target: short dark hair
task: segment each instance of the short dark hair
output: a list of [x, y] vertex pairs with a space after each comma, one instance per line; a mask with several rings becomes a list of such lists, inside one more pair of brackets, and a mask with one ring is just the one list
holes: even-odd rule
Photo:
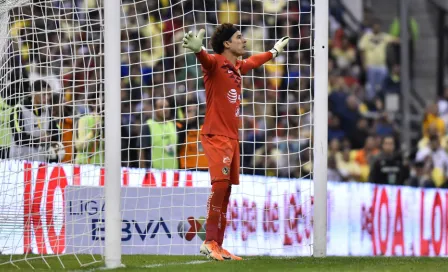
[[381, 141], [381, 145], [383, 145], [387, 139], [391, 139], [396, 146], [396, 140], [394, 136], [390, 135], [385, 135], [387, 136], [382, 137]]
[[42, 80], [38, 80], [34, 82], [33, 81], [32, 87], [32, 91], [35, 92], [39, 92], [43, 90], [44, 89], [48, 88], [52, 89], [51, 88], [47, 81]]
[[233, 24], [229, 23], [224, 23], [219, 26], [216, 29], [211, 38], [211, 39], [210, 43], [215, 53], [219, 54], [223, 53], [224, 49], [225, 49], [223, 43], [230, 40], [231, 36], [229, 38], [228, 35], [230, 33], [234, 33], [238, 30], [237, 29]]

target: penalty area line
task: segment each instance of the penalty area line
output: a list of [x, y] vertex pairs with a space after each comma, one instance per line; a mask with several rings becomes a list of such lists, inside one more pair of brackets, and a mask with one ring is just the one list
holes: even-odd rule
[[[177, 262], [163, 263], [159, 263], [136, 267], [139, 268], [152, 268], [169, 266], [180, 265], [194, 265], [212, 262], [216, 262], [212, 260], [193, 260], [195, 261], [183, 262]], [[75, 272], [91, 272], [99, 270], [108, 270], [107, 268], [103, 267], [99, 268], [97, 268], [86, 270], [70, 270], [68, 271]], [[243, 259], [243, 261], [248, 261], [254, 259], [250, 257], [248, 258]], [[124, 268], [127, 266], [123, 265], [120, 267]], [[229, 261], [223, 261], [226, 262], [231, 262]]]

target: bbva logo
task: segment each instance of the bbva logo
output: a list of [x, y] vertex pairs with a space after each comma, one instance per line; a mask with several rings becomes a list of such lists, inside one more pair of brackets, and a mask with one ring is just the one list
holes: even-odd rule
[[[169, 239], [173, 238], [163, 218], [161, 216], [158, 220], [151, 220], [148, 222], [141, 222], [139, 223], [135, 220], [130, 220], [122, 219], [122, 236], [121, 241], [123, 242], [130, 241], [134, 234], [138, 234], [139, 238], [143, 241], [148, 237], [151, 239], [158, 237], [155, 235], [166, 235]], [[92, 229], [92, 240], [100, 240], [104, 241], [105, 239], [104, 235], [105, 231], [105, 220], [96, 218], [91, 221]]]
[[193, 217], [188, 217], [186, 221], [183, 221], [179, 222], [177, 230], [180, 237], [188, 241], [191, 241], [197, 235], [203, 242], [205, 239], [205, 226], [206, 226], [205, 222], [206, 218], [202, 216], [197, 219]]

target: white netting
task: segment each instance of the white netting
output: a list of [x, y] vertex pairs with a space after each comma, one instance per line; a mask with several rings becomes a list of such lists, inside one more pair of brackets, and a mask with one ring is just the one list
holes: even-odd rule
[[[209, 188], [207, 165], [199, 139], [199, 131], [204, 120], [206, 96], [199, 63], [194, 54], [181, 48], [183, 33], [204, 28], [207, 51], [212, 54], [209, 42], [216, 25], [225, 22], [235, 23], [248, 41], [248, 56], [270, 50], [276, 41], [286, 35], [291, 37], [287, 49], [276, 59], [242, 77], [242, 95], [240, 140], [241, 154], [241, 186], [233, 187], [225, 245], [237, 254], [310, 255], [312, 242], [312, 185], [309, 180], [312, 174], [312, 65], [312, 1], [289, 1], [221, 0], [187, 1], [169, 0], [153, 1], [121, 0], [121, 68], [121, 112], [122, 186], [122, 201], [123, 231], [122, 236], [123, 254], [196, 254], [204, 237], [203, 226]], [[76, 254], [76, 263], [85, 264], [101, 260], [104, 232], [102, 206], [104, 199], [104, 121], [103, 105], [104, 89], [104, 14], [101, 0], [58, 1], [38, 0], [8, 8], [8, 18], [0, 27], [3, 60], [0, 72], [2, 106], [1, 143], [2, 154], [0, 188], [0, 253], [10, 257], [0, 259], [0, 264], [35, 258], [46, 260], [50, 254], [58, 257], [59, 263], [65, 265], [61, 255]]]

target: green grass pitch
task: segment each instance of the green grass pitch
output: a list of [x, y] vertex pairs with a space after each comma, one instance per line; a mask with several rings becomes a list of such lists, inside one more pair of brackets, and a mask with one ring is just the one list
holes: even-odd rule
[[[223, 271], [242, 271], [246, 272], [253, 271], [259, 272], [264, 271], [338, 271], [350, 272], [353, 271], [389, 271], [393, 272], [398, 271], [421, 271], [425, 272], [440, 271], [448, 271], [448, 259], [444, 258], [394, 257], [390, 258], [386, 257], [331, 257], [323, 258], [301, 257], [288, 258], [268, 257], [246, 257], [244, 261], [237, 262], [233, 261], [217, 262], [208, 260], [204, 257], [198, 256], [177, 256], [129, 255], [123, 257], [124, 268], [118, 269], [115, 271], [183, 271], [181, 272], [192, 271], [196, 272], [203, 271], [210, 271], [214, 272]], [[59, 258], [67, 268], [63, 269], [57, 257], [48, 257], [44, 257], [52, 271], [95, 271], [104, 266], [103, 262], [90, 265], [81, 268], [78, 261], [74, 256], [63, 256]], [[20, 270], [10, 264], [0, 266], [0, 271], [29, 271], [33, 269], [25, 262], [21, 261], [16, 263], [20, 268]], [[38, 257], [29, 261], [37, 271], [47, 270], [49, 269], [41, 257], [37, 256], [27, 256], [30, 258]], [[83, 263], [93, 262], [92, 255], [78, 255], [79, 259]], [[0, 263], [8, 262], [10, 256], [0, 256]], [[23, 259], [23, 256], [15, 256], [16, 259]], [[100, 256], [95, 256], [96, 260], [101, 260]]]

